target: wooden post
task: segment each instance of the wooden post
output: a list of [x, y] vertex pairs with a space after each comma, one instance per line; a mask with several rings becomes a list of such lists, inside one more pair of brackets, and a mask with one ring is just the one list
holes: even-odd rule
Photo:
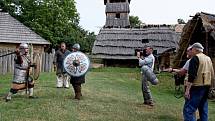
[[48, 58], [49, 60], [48, 55], [49, 57], [48, 53], [45, 53], [45, 72], [48, 72], [48, 66], [49, 68], [48, 61], [49, 61]]
[[[7, 56], [4, 56], [3, 59], [3, 74], [4, 76], [7, 72]], [[3, 54], [7, 54], [6, 50], [4, 48], [3, 53]]]
[[42, 72], [42, 63], [43, 65], [42, 60], [42, 55], [43, 54], [39, 53], [40, 59], [40, 72]]
[[51, 68], [51, 54], [48, 54], [47, 52], [48, 58], [47, 64], [48, 62], [47, 66], [48, 64], [47, 72], [50, 72]]
[[[3, 64], [2, 57], [0, 57], [0, 74], [3, 74]], [[4, 54], [3, 53], [1, 49], [0, 51], [0, 55]]]
[[54, 69], [54, 64], [53, 63], [55, 55], [55, 49], [52, 49], [52, 70], [54, 70], [53, 67]]
[[8, 64], [7, 69], [8, 72], [11, 72], [12, 65], [11, 64], [11, 58], [12, 54], [8, 56], [7, 59]]
[[50, 72], [52, 72], [53, 68], [53, 57], [54, 59], [53, 53], [50, 53], [50, 61], [49, 59], [50, 63]]
[[45, 64], [45, 53], [43, 53], [42, 56], [42, 69], [41, 67], [42, 71], [43, 72], [44, 72]]
[[205, 40], [206, 38], [205, 43], [205, 54], [208, 55], [209, 54], [208, 41], [208, 34], [209, 34], [206, 29], [206, 36]]
[[12, 67], [11, 68], [13, 73], [14, 69], [14, 59], [15, 55], [14, 53], [11, 57], [11, 63]]

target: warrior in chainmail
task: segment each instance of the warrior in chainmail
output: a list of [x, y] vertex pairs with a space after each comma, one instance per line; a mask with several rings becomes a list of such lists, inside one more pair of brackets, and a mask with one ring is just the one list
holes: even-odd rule
[[[70, 79], [70, 83], [72, 84], [75, 94], [75, 95], [74, 99], [80, 100], [80, 99], [82, 95], [81, 90], [81, 84], [85, 83], [85, 73], [84, 75], [77, 77], [71, 76]], [[77, 44], [74, 44], [72, 48], [72, 52], [76, 52], [80, 50], [80, 45], [76, 43]]]
[[12, 85], [10, 90], [5, 99], [6, 99], [6, 102], [11, 100], [11, 96], [14, 94], [16, 94], [19, 90], [26, 89], [27, 87], [29, 94], [29, 98], [34, 98], [33, 93], [34, 82], [32, 78], [29, 75], [29, 71], [31, 64], [30, 57], [28, 53], [28, 44], [24, 43], [22, 43], [16, 51], [16, 55], [14, 59], [15, 63], [14, 64], [14, 72], [13, 76]]
[[60, 49], [56, 51], [54, 58], [53, 65], [54, 63], [55, 68], [57, 68], [56, 72], [57, 78], [57, 88], [63, 88], [61, 87], [69, 88], [69, 84], [68, 79], [69, 81], [69, 76], [66, 72], [66, 71], [63, 66], [63, 61], [67, 55], [69, 55], [71, 52], [70, 51], [66, 49], [66, 45], [63, 41], [60, 46]]

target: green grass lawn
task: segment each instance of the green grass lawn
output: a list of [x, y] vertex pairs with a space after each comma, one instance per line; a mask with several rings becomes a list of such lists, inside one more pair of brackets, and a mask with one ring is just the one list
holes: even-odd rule
[[[182, 121], [182, 109], [184, 101], [183, 98], [177, 99], [174, 96], [174, 82], [171, 74], [165, 73], [157, 74], [160, 81], [159, 86], [151, 86], [152, 93], [156, 103], [155, 107], [151, 108], [143, 105], [143, 99], [141, 91], [141, 86], [139, 69], [119, 68], [104, 68], [102, 69], [93, 69], [86, 75], [86, 83], [82, 87], [83, 99], [79, 101], [73, 100], [74, 94], [72, 88], [68, 89], [59, 89], [55, 88], [56, 77], [54, 73], [42, 73], [39, 80], [35, 83], [35, 95], [39, 97], [38, 99], [28, 99], [26, 95], [22, 93], [13, 96], [12, 101], [6, 103], [3, 99], [4, 95], [8, 92], [10, 85], [11, 75], [0, 76], [0, 94], [1, 98], [0, 103], [0, 121]], [[209, 101], [209, 121], [215, 121], [215, 102]]]

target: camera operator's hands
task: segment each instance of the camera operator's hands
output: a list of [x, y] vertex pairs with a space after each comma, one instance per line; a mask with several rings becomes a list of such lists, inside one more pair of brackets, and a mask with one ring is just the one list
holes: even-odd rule
[[137, 52], [137, 57], [139, 60], [140, 56], [140, 52]]

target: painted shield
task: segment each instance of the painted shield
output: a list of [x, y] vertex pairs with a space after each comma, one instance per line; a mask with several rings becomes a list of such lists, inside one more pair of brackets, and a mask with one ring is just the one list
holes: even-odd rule
[[90, 61], [88, 57], [83, 53], [79, 51], [77, 52], [72, 52], [71, 54], [67, 55], [65, 59], [64, 60], [63, 64], [64, 68], [68, 74], [75, 77], [79, 77], [85, 74], [88, 70], [90, 65]]

